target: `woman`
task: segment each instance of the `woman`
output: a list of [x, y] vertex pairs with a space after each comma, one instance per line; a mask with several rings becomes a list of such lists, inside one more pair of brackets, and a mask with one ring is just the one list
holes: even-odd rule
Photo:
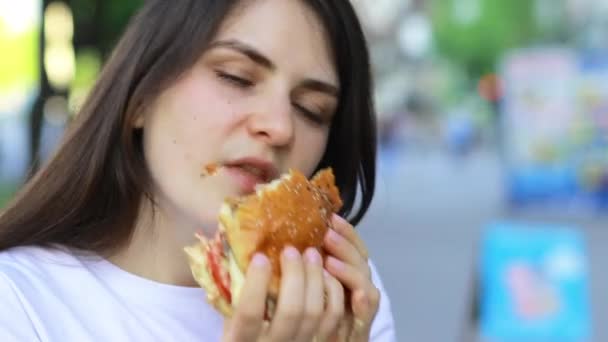
[[[342, 337], [350, 341], [394, 341], [391, 311], [379, 280], [368, 262], [365, 247], [348, 221], [335, 216], [336, 233], [327, 235], [324, 248], [331, 254], [324, 263], [314, 249], [302, 253], [286, 247], [281, 262], [283, 277], [275, 317], [270, 325], [263, 325], [264, 301], [270, 274], [268, 258], [257, 254], [247, 272], [239, 304], [232, 319], [225, 322], [205, 301], [203, 292], [193, 281], [182, 247], [192, 243], [196, 230], [212, 236], [220, 203], [226, 196], [246, 194], [259, 179], [258, 169], [280, 173], [294, 167], [309, 175], [321, 167], [332, 166], [345, 203], [342, 214], [356, 225], [370, 205], [374, 187], [375, 135], [368, 56], [361, 29], [349, 1], [299, 0], [214, 1], [210, 0], [148, 1], [130, 24], [100, 76], [95, 87], [54, 156], [21, 191], [0, 217], [0, 340], [47, 341], [259, 341], [306, 341]], [[232, 167], [232, 172], [221, 172], [213, 177], [200, 177], [202, 166], [215, 162]]]

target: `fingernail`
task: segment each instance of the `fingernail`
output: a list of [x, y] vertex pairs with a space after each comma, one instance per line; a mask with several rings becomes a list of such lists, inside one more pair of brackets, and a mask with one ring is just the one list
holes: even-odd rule
[[327, 262], [329, 266], [334, 268], [340, 270], [344, 268], [344, 263], [341, 261], [331, 256], [327, 258]]
[[330, 278], [330, 275], [328, 271], [324, 269], [323, 270], [323, 274], [325, 278]]
[[336, 214], [333, 215], [334, 220], [337, 220], [335, 221], [341, 224], [349, 224], [349, 222], [347, 220], [340, 216]]
[[283, 253], [286, 258], [293, 260], [297, 259], [299, 256], [299, 251], [295, 248], [291, 246], [289, 246], [285, 248]]
[[309, 248], [308, 250], [307, 248], [305, 255], [307, 262], [311, 263], [312, 264], [319, 264], [321, 263], [321, 259], [320, 255], [316, 249], [314, 248]]
[[336, 232], [332, 229], [329, 229], [327, 234], [327, 238], [332, 242], [337, 243], [341, 241], [342, 239], [342, 237]]
[[253, 258], [252, 260], [252, 264], [256, 266], [266, 266], [268, 263], [268, 258], [264, 255], [260, 253], [256, 253]]

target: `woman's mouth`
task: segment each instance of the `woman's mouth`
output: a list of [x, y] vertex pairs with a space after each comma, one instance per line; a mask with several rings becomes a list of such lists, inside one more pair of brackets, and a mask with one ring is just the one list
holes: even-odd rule
[[266, 183], [268, 180], [263, 171], [251, 166], [247, 165], [241, 166], [229, 166], [225, 167], [225, 171], [229, 176], [237, 185], [239, 189], [239, 192], [241, 195], [253, 193], [255, 190], [257, 185], [260, 184]]
[[203, 167], [201, 177], [215, 176], [219, 173], [225, 174], [238, 188], [239, 195], [249, 194], [254, 192], [257, 185], [267, 183], [280, 176], [278, 170], [273, 163], [265, 159], [254, 157], [245, 157], [222, 163], [210, 163]]

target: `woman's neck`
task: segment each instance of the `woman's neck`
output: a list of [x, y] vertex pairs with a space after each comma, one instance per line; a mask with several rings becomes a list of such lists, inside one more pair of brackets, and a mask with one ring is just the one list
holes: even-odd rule
[[180, 216], [157, 208], [153, 211], [150, 205], [145, 205], [140, 212], [132, 238], [126, 247], [109, 257], [108, 260], [126, 271], [145, 278], [162, 283], [181, 286], [197, 286], [192, 276], [183, 247], [195, 242], [194, 234], [197, 228], [192, 223], [185, 220], [172, 219]]

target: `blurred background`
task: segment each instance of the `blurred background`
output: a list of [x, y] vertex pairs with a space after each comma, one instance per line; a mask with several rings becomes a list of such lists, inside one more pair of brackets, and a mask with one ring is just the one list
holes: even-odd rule
[[[373, 59], [380, 145], [377, 194], [369, 214], [359, 228], [370, 249], [391, 298], [400, 341], [608, 341], [608, 274], [604, 260], [608, 260], [608, 236], [607, 221], [608, 193], [608, 0], [353, 0], [365, 27]], [[0, 0], [0, 207], [8, 201], [29, 173], [49, 156], [91, 86], [124, 25], [143, 0], [18, 0]]]

